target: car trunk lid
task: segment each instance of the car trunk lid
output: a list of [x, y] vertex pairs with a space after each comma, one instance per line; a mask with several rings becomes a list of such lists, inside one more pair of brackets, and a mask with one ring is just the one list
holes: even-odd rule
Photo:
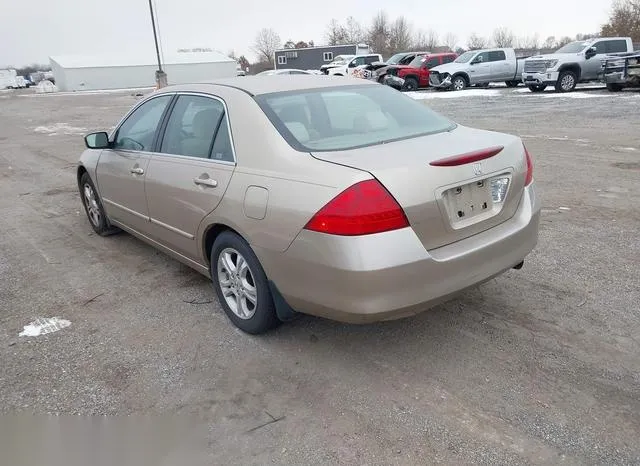
[[[459, 126], [453, 131], [345, 151], [319, 152], [311, 153], [317, 159], [366, 171], [380, 181], [404, 209], [411, 226], [427, 249], [434, 249], [460, 240], [494, 227], [512, 217], [516, 212], [523, 192], [527, 168], [523, 144], [518, 137]], [[495, 201], [501, 193], [504, 197], [501, 202]], [[465, 156], [463, 160], [451, 160], [461, 155]]]

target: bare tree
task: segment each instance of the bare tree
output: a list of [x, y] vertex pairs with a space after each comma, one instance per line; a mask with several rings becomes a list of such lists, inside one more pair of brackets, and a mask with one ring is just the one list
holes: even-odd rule
[[444, 35], [443, 42], [447, 47], [450, 51], [454, 51], [457, 43], [457, 37], [454, 33], [450, 32]]
[[488, 45], [488, 41], [486, 38], [479, 36], [475, 33], [473, 33], [468, 37], [467, 45], [470, 50], [474, 50], [486, 48]]
[[510, 30], [505, 27], [501, 27], [494, 30], [493, 35], [493, 40], [496, 47], [503, 48], [513, 47], [515, 42], [515, 36]]
[[389, 53], [395, 53], [408, 50], [412, 44], [412, 40], [411, 27], [407, 20], [403, 16], [399, 16], [392, 24], [390, 29], [389, 48]]
[[387, 55], [389, 51], [389, 43], [390, 27], [388, 18], [386, 12], [380, 10], [373, 19], [372, 24], [368, 32], [369, 44], [373, 49], [376, 52], [383, 55]]
[[632, 38], [633, 42], [640, 42], [640, 0], [616, 0], [613, 4], [608, 23], [602, 26], [601, 31], [601, 36], [628, 36]]
[[518, 39], [517, 43], [519, 48], [527, 50], [538, 50], [540, 41], [537, 33], [531, 36], [524, 36]]
[[281, 47], [281, 40], [279, 35], [271, 28], [263, 28], [257, 33], [252, 49], [258, 56], [260, 62], [265, 62], [273, 65], [274, 55], [275, 51]]
[[353, 16], [349, 16], [346, 21], [346, 27], [343, 28], [346, 34], [346, 39], [349, 44], [357, 44], [363, 42], [365, 39], [365, 32], [361, 25], [357, 22]]
[[420, 30], [415, 34], [414, 41], [414, 46], [413, 48], [417, 51], [433, 51], [437, 47], [438, 43], [438, 36], [436, 32], [430, 29], [425, 31]]
[[543, 48], [548, 49], [552, 49], [557, 47], [557, 41], [555, 36], [550, 36], [545, 39], [545, 40], [542, 46]]
[[348, 38], [348, 34], [346, 28], [342, 25], [335, 19], [332, 19], [329, 24], [327, 28], [326, 37], [328, 45], [346, 45], [349, 43]]
[[559, 48], [573, 41], [572, 40], [569, 36], [562, 36], [558, 41], [556, 45]]

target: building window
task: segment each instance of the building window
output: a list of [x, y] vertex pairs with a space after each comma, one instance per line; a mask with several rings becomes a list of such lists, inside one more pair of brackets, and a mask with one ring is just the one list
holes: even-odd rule
[[329, 62], [333, 61], [333, 52], [324, 52], [323, 55], [323, 59], [325, 62]]
[[286, 65], [287, 63], [287, 57], [283, 55], [281, 55], [277, 57], [279, 66], [280, 65]]

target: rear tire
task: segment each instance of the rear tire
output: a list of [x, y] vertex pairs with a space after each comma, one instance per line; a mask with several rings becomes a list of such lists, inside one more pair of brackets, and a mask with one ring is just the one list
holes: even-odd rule
[[455, 91], [460, 91], [465, 89], [468, 85], [467, 80], [462, 76], [455, 76], [452, 80], [451, 89]]
[[542, 92], [546, 89], [547, 86], [545, 85], [529, 85], [528, 87], [530, 91], [535, 93]]
[[575, 73], [569, 70], [561, 72], [555, 85], [556, 91], [564, 93], [573, 91], [577, 84], [577, 77]]
[[108, 236], [120, 232], [120, 229], [111, 225], [107, 216], [100, 198], [96, 189], [88, 173], [86, 171], [80, 178], [79, 188], [82, 201], [88, 219], [94, 231], [101, 236]]
[[417, 91], [418, 89], [418, 82], [415, 78], [411, 77], [407, 78], [406, 78], [402, 87], [402, 90], [406, 92], [413, 91]]
[[622, 91], [623, 87], [622, 85], [615, 83], [608, 83], [606, 86], [609, 91], [612, 92], [618, 92]]
[[255, 335], [264, 333], [278, 326], [280, 322], [277, 316], [275, 306], [266, 275], [257, 257], [245, 240], [231, 231], [224, 231], [216, 239], [212, 248], [210, 270], [214, 287], [221, 306], [234, 325], [244, 332]]

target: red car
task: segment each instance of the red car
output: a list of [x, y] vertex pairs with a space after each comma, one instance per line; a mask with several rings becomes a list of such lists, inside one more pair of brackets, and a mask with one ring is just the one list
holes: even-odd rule
[[384, 74], [378, 76], [379, 82], [385, 82], [386, 76], [394, 76], [403, 80], [402, 91], [412, 91], [429, 86], [429, 77], [431, 68], [454, 61], [459, 56], [455, 53], [429, 53], [416, 56], [410, 64], [406, 65], [395, 65], [387, 67], [382, 70]]

